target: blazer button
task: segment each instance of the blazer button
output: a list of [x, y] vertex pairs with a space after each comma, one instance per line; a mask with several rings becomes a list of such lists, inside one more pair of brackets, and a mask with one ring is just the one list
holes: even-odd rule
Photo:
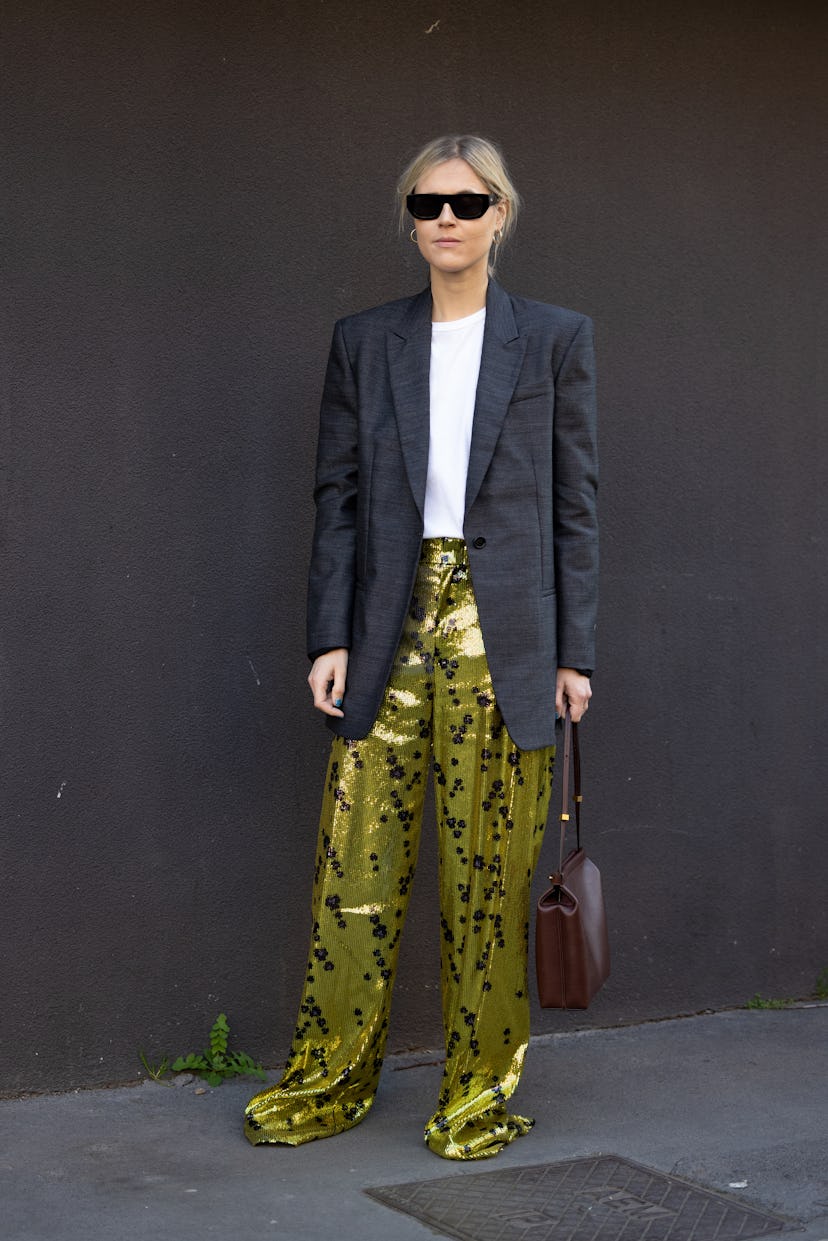
[[485, 537], [479, 536], [473, 539], [473, 546], [476, 548], [482, 548], [486, 545], [486, 541]]

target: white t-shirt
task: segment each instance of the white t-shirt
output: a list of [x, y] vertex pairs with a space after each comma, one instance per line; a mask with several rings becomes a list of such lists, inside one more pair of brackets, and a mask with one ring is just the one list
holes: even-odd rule
[[427, 480], [424, 513], [424, 537], [463, 537], [466, 485], [476, 393], [480, 367], [486, 312], [484, 308], [474, 314], [458, 320], [432, 323], [430, 371], [430, 430]]

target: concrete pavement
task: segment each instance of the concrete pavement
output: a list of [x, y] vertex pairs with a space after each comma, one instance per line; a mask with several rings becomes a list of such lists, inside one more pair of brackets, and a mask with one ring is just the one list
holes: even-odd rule
[[259, 1241], [270, 1236], [285, 1241], [425, 1241], [435, 1235], [427, 1226], [366, 1197], [364, 1187], [484, 1172], [598, 1154], [614, 1154], [729, 1194], [792, 1219], [805, 1241], [828, 1241], [828, 1003], [771, 1011], [737, 1010], [628, 1027], [544, 1036], [533, 1040], [515, 1109], [537, 1117], [535, 1129], [492, 1160], [465, 1164], [442, 1162], [424, 1147], [421, 1135], [441, 1078], [437, 1052], [388, 1058], [375, 1107], [365, 1123], [345, 1134], [296, 1149], [249, 1146], [240, 1133], [243, 1105], [258, 1086], [251, 1078], [196, 1095], [197, 1084], [169, 1088], [153, 1083], [2, 1101], [0, 1107], [0, 1237], [5, 1241], [193, 1241], [219, 1235], [231, 1241]]

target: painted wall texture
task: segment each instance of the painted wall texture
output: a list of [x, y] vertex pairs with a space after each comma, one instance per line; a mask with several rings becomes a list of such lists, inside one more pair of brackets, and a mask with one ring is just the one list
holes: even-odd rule
[[[305, 957], [311, 872], [328, 733], [309, 705], [303, 635], [316, 413], [332, 324], [340, 315], [420, 288], [425, 276], [413, 246], [395, 231], [392, 190], [402, 162], [426, 139], [446, 131], [479, 131], [502, 142], [527, 208], [499, 274], [506, 287], [594, 315], [601, 359], [603, 560], [600, 662], [584, 738], [588, 840], [605, 876], [614, 954], [613, 977], [588, 1014], [537, 1013], [536, 1031], [629, 1021], [742, 1003], [752, 995], [807, 995], [828, 959], [826, 784], [826, 321], [824, 5], [772, 2], [630, 4], [432, 0], [426, 6], [350, 0], [112, 5], [21, 0], [3, 18], [4, 341], [0, 412], [2, 476], [2, 837], [0, 914], [2, 1090], [56, 1089], [137, 1077], [139, 1055], [196, 1049], [219, 1010], [228, 1012], [237, 1045], [278, 1065], [291, 1037]], [[402, 960], [390, 1048], [440, 1045], [434, 840], [429, 829]]]

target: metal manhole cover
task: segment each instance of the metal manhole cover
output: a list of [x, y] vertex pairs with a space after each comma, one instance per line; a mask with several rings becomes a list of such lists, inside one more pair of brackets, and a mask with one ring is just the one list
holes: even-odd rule
[[615, 1156], [603, 1156], [542, 1165], [374, 1188], [365, 1191], [375, 1200], [417, 1218], [438, 1232], [461, 1241], [738, 1241], [744, 1241], [798, 1228], [790, 1221], [744, 1204], [739, 1200]]

